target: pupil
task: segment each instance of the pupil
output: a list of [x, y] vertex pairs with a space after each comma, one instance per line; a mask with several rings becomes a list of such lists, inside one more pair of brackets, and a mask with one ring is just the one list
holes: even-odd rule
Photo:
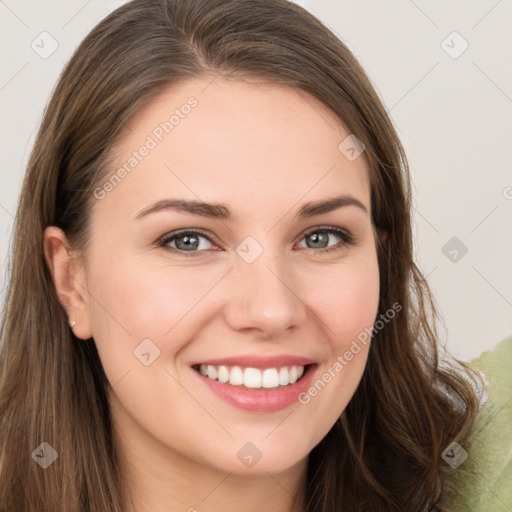
[[177, 238], [177, 245], [180, 249], [178, 241], [182, 239], [184, 243], [184, 247], [186, 250], [191, 249], [197, 249], [198, 243], [198, 238], [194, 236], [183, 235]]
[[[326, 242], [328, 241], [328, 237], [326, 233], [320, 232], [316, 232], [318, 233], [313, 233], [309, 236], [311, 241], [315, 244], [319, 243]], [[313, 248], [317, 248], [319, 247], [315, 247]]]

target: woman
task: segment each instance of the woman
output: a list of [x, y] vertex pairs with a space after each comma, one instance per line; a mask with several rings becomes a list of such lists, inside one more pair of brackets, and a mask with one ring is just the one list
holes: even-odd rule
[[0, 506], [9, 511], [232, 511], [425, 511], [445, 507], [443, 490], [448, 466], [441, 456], [448, 446], [463, 447], [479, 407], [479, 375], [470, 365], [453, 360], [439, 365], [434, 305], [427, 284], [413, 261], [407, 160], [393, 126], [363, 70], [343, 43], [305, 10], [283, 0], [135, 0], [114, 11], [86, 37], [62, 73], [45, 114], [26, 173], [16, 219], [11, 275], [2, 330], [0, 398]]

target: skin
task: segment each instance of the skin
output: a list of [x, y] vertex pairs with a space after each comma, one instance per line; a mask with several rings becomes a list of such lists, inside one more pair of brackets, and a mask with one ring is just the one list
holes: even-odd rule
[[[337, 148], [348, 133], [334, 115], [312, 97], [290, 88], [264, 82], [205, 78], [186, 81], [162, 93], [133, 119], [116, 149], [115, 172], [173, 110], [194, 96], [199, 104], [112, 190], [92, 206], [92, 236], [87, 253], [67, 252], [65, 233], [53, 226], [45, 230], [45, 253], [59, 297], [69, 316], [77, 322], [72, 331], [83, 341], [93, 337], [107, 376], [113, 388], [110, 398], [116, 440], [125, 463], [124, 476], [133, 511], [261, 511], [301, 512], [308, 454], [333, 426], [355, 392], [367, 360], [367, 345], [306, 406], [299, 403], [272, 413], [244, 411], [216, 397], [198, 378], [190, 364], [206, 359], [251, 354], [288, 354], [309, 357], [318, 363], [315, 381], [345, 352], [359, 333], [373, 325], [378, 311], [379, 275], [374, 231], [370, 214], [370, 188], [365, 158], [349, 161]], [[226, 204], [236, 217], [234, 222], [166, 210], [135, 220], [136, 213], [162, 199], [171, 197]], [[368, 211], [349, 205], [305, 220], [294, 216], [304, 203], [330, 198], [343, 193], [357, 198]], [[183, 228], [205, 229], [211, 239], [202, 238], [195, 257], [187, 257], [181, 241], [169, 242], [175, 251], [155, 243], [164, 235]], [[306, 231], [323, 226], [346, 229], [357, 239], [349, 246], [333, 233], [323, 245], [315, 245]], [[264, 252], [249, 264], [235, 250], [248, 235], [255, 239]], [[148, 337], [161, 353], [149, 366], [143, 365], [133, 352]], [[248, 441], [254, 444], [263, 456], [251, 469], [242, 464], [236, 454]]]

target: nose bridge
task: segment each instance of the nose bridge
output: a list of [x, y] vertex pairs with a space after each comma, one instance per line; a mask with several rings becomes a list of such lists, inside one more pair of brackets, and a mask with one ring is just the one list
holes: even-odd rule
[[264, 332], [266, 337], [276, 335], [300, 324], [305, 316], [304, 305], [298, 296], [296, 289], [297, 285], [283, 253], [279, 253], [279, 248], [271, 248], [268, 243], [265, 247], [249, 237], [237, 246], [237, 254], [231, 278], [235, 289], [227, 309], [227, 320], [234, 329], [247, 329], [252, 328]]

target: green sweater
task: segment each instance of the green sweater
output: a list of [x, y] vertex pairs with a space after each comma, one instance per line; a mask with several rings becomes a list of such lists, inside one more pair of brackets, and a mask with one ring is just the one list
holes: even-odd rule
[[[462, 447], [467, 451], [467, 458], [457, 467], [453, 469], [452, 464], [447, 464], [448, 475], [444, 487], [444, 498], [441, 503], [441, 510], [449, 512], [512, 512], [512, 337], [501, 342], [495, 350], [485, 352], [471, 363], [482, 371], [490, 382], [488, 399], [475, 419], [467, 445]], [[451, 451], [450, 456], [455, 454]]]

